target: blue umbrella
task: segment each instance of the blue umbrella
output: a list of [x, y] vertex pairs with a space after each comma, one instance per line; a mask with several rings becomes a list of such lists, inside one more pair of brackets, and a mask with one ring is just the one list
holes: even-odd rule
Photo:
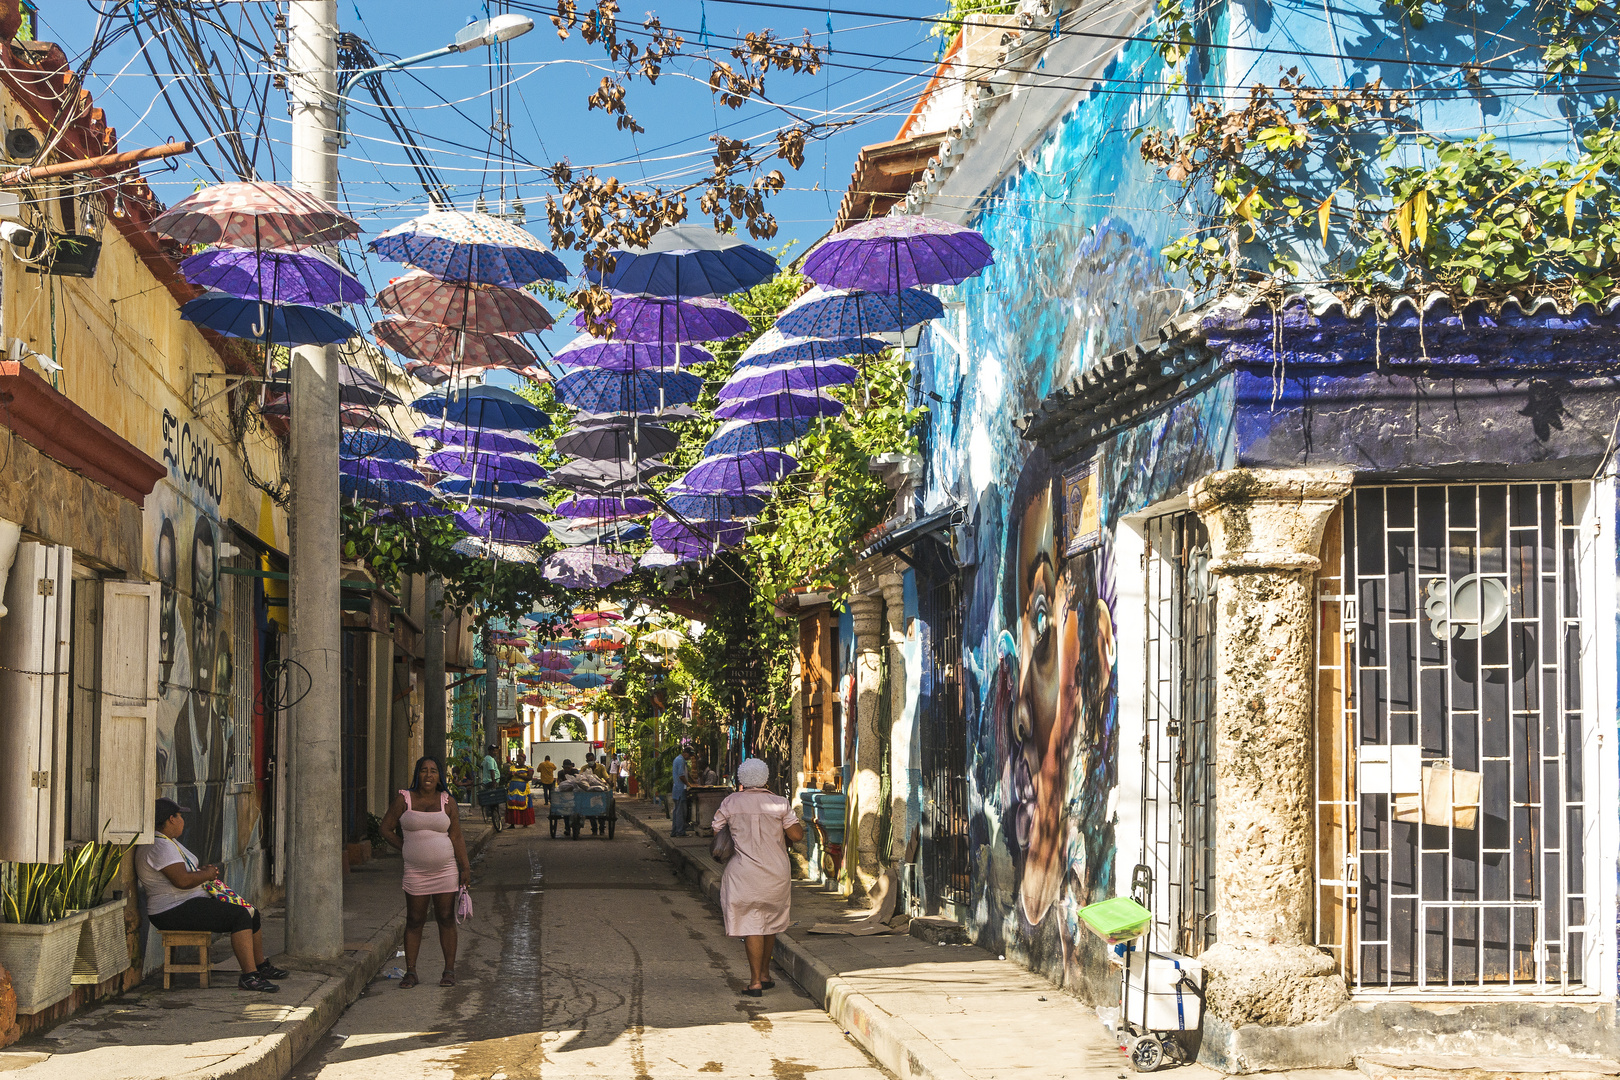
[[754, 398], [785, 392], [805, 392], [854, 383], [859, 376], [856, 368], [842, 363], [801, 363], [779, 364], [771, 367], [751, 367], [739, 369], [718, 392], [719, 399]]
[[535, 237], [515, 225], [485, 213], [435, 209], [381, 234], [368, 246], [386, 260], [408, 263], [446, 281], [519, 288], [541, 279], [567, 280], [566, 266]]
[[590, 673], [577, 673], [570, 676], [568, 681], [578, 688], [587, 689], [599, 687], [606, 684], [609, 680], [602, 675]]
[[513, 456], [464, 450], [445, 450], [428, 456], [424, 461], [433, 470], [460, 476], [499, 482], [524, 482], [546, 478], [548, 472], [535, 462]]
[[434, 493], [419, 484], [390, 480], [375, 480], [339, 473], [340, 494], [344, 497], [393, 505], [400, 505], [427, 502], [434, 498]]
[[713, 361], [713, 354], [697, 346], [654, 342], [607, 341], [583, 333], [552, 355], [553, 360], [567, 368], [593, 367], [616, 371], [674, 368]]
[[462, 390], [424, 395], [411, 403], [413, 408], [429, 416], [471, 428], [517, 431], [531, 431], [550, 427], [550, 419], [543, 411], [511, 391], [496, 386], [482, 385]]
[[605, 274], [588, 268], [585, 272], [587, 279], [622, 293], [645, 293], [663, 296], [722, 296], [744, 291], [775, 276], [778, 261], [772, 256], [734, 236], [724, 235], [699, 224], [679, 224], [659, 229], [645, 248], [613, 250], [614, 268]]
[[840, 415], [844, 410], [844, 404], [822, 392], [814, 393], [783, 393], [755, 399], [738, 399], [725, 402], [714, 411], [714, 416], [723, 420], [782, 420], [834, 416]]
[[705, 494], [683, 491], [678, 494], [672, 494], [666, 489], [666, 505], [670, 513], [693, 520], [721, 520], [757, 516], [764, 508], [764, 499], [756, 495], [744, 494], [737, 495]]
[[704, 456], [714, 456], [776, 447], [792, 443], [807, 433], [814, 423], [814, 418], [801, 417], [781, 420], [746, 421], [742, 420], [730, 421], [720, 427], [704, 446]]
[[704, 459], [692, 467], [681, 480], [682, 489], [707, 494], [749, 494], [781, 480], [798, 467], [797, 459], [781, 452], [770, 449]]
[[414, 437], [433, 440], [445, 445], [466, 447], [478, 451], [498, 453], [534, 453], [539, 447], [533, 439], [520, 435], [506, 434], [488, 430], [451, 424], [423, 426], [414, 433]]
[[789, 337], [773, 326], [763, 333], [745, 351], [737, 362], [737, 367], [756, 366], [775, 366], [787, 363], [821, 363], [858, 355], [878, 355], [891, 347], [889, 343], [876, 337], [821, 338]]
[[818, 286], [799, 297], [780, 313], [774, 325], [786, 335], [820, 338], [856, 337], [901, 331], [919, 323], [940, 317], [943, 313], [943, 303], [932, 294], [918, 288], [907, 288], [898, 293], [882, 293], [853, 290], [828, 289]]
[[364, 285], [332, 260], [315, 252], [222, 247], [210, 249], [186, 258], [181, 264], [182, 273], [189, 283], [242, 298], [275, 303], [320, 306], [363, 302], [367, 295]]
[[278, 305], [243, 299], [222, 293], [209, 293], [185, 303], [180, 310], [181, 318], [228, 337], [251, 339], [286, 346], [335, 344], [353, 337], [359, 332], [344, 320], [321, 308], [295, 305]]
[[537, 486], [514, 482], [493, 481], [485, 479], [473, 480], [466, 478], [447, 478], [437, 483], [436, 488], [445, 495], [474, 502], [505, 503], [525, 509], [536, 510], [547, 507], [543, 512], [550, 512], [544, 499], [545, 490]]
[[357, 459], [349, 458], [339, 460], [339, 472], [344, 475], [371, 480], [392, 481], [402, 481], [412, 483], [421, 483], [421, 476], [413, 469], [404, 465], [374, 457]]
[[478, 537], [504, 543], [535, 543], [545, 539], [550, 531], [549, 526], [531, 515], [497, 508], [484, 511], [472, 511], [457, 513], [454, 519], [466, 532]]
[[340, 432], [340, 450], [343, 455], [353, 457], [368, 457], [399, 461], [416, 459], [417, 451], [408, 441], [392, 433], [361, 429], [345, 429]]
[[554, 383], [553, 390], [557, 399], [570, 406], [594, 413], [641, 413], [654, 411], [668, 405], [696, 402], [704, 384], [698, 376], [682, 371], [610, 371], [586, 367], [570, 373]]

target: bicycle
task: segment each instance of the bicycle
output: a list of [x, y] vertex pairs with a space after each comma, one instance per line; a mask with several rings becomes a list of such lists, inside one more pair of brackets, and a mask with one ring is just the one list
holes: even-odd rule
[[476, 799], [483, 811], [486, 819], [497, 834], [504, 828], [505, 809], [507, 804], [507, 794], [503, 786], [486, 786], [477, 792]]

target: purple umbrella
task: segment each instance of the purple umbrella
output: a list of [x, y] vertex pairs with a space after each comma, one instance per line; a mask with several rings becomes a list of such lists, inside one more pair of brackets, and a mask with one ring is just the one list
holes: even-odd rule
[[634, 570], [634, 560], [630, 555], [605, 551], [593, 545], [562, 549], [547, 558], [541, 572], [548, 580], [567, 588], [600, 587], [616, 583]]
[[676, 550], [672, 541], [715, 541], [728, 547], [740, 542], [748, 527], [745, 523], [726, 520], [678, 520], [667, 517], [658, 517], [652, 521], [650, 532], [654, 542], [668, 550]]
[[995, 260], [990, 246], [978, 232], [929, 217], [892, 215], [864, 221], [828, 238], [805, 258], [803, 273], [823, 287], [891, 293], [919, 285], [956, 284], [978, 273]]
[[751, 400], [743, 399], [728, 401], [716, 409], [713, 415], [721, 420], [785, 420], [813, 417], [838, 416], [844, 411], [844, 404], [822, 392], [812, 393], [783, 393]]
[[532, 439], [519, 435], [502, 433], [450, 424], [439, 426], [431, 425], [418, 429], [414, 437], [434, 440], [446, 445], [465, 447], [485, 453], [509, 454], [514, 453], [533, 453], [538, 446]]
[[752, 367], [739, 369], [718, 392], [719, 399], [756, 398], [786, 392], [814, 391], [829, 387], [851, 384], [857, 380], [858, 372], [853, 366], [830, 362], [826, 363], [796, 363], [765, 367]]
[[656, 505], [647, 498], [624, 496], [608, 497], [575, 497], [556, 506], [557, 515], [568, 518], [607, 519], [634, 517], [652, 512]]
[[702, 393], [703, 379], [689, 372], [673, 370], [612, 371], [592, 368], [574, 370], [555, 382], [553, 391], [557, 400], [572, 407], [594, 413], [645, 413], [660, 410], [668, 405], [694, 403]]
[[371, 458], [341, 459], [339, 463], [339, 473], [355, 477], [371, 480], [403, 481], [413, 483], [419, 483], [423, 480], [419, 472], [407, 466], [384, 460]]
[[456, 523], [473, 536], [502, 543], [536, 543], [546, 538], [550, 531], [547, 525], [531, 515], [500, 509], [458, 512], [455, 516]]
[[803, 294], [781, 312], [776, 321], [776, 328], [788, 335], [815, 338], [858, 337], [865, 335], [896, 332], [943, 315], [943, 304], [937, 297], [920, 289], [906, 289], [896, 293], [879, 293], [856, 290], [825, 289], [818, 286]]
[[567, 368], [594, 367], [612, 371], [643, 370], [666, 368], [712, 362], [712, 353], [694, 345], [678, 346], [672, 343], [648, 343], [624, 341], [607, 341], [588, 335], [580, 335], [553, 355], [553, 360]]
[[653, 545], [640, 559], [640, 565], [645, 568], [652, 568], [656, 569], [672, 567], [691, 560], [684, 556]]
[[[723, 300], [716, 298], [695, 298], [680, 300], [664, 297], [637, 295], [622, 295], [614, 298], [608, 319], [615, 325], [614, 338], [621, 341], [653, 343], [724, 340], [752, 329], [751, 324]], [[586, 328], [584, 313], [574, 319], [575, 327]]]
[[187, 282], [241, 298], [267, 302], [321, 307], [365, 301], [367, 294], [362, 284], [330, 259], [312, 251], [269, 250], [223, 247], [204, 251], [182, 260], [181, 269]]
[[429, 456], [425, 463], [436, 471], [475, 479], [502, 482], [522, 482], [543, 479], [548, 475], [545, 469], [532, 461], [504, 455], [464, 450], [446, 450]]
[[704, 494], [748, 494], [780, 480], [797, 468], [798, 462], [787, 454], [771, 449], [705, 459], [694, 465], [681, 480], [682, 488], [686, 491]]
[[774, 327], [767, 330], [748, 347], [737, 362], [739, 367], [754, 366], [776, 366], [788, 363], [823, 363], [857, 355], [878, 355], [891, 347], [889, 343], [879, 338], [871, 337], [831, 338], [827, 339], [790, 337]]

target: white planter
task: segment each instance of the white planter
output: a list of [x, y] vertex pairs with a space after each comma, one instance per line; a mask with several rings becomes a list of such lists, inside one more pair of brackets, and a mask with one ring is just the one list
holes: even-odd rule
[[89, 912], [79, 912], [59, 921], [42, 925], [0, 924], [0, 962], [10, 974], [17, 1001], [18, 1014], [32, 1015], [68, 997], [72, 990], [72, 976], [83, 929], [89, 918]]
[[82, 930], [79, 948], [72, 978], [73, 984], [97, 984], [122, 973], [131, 964], [125, 927], [125, 902], [121, 899], [104, 903], [87, 911], [88, 920]]

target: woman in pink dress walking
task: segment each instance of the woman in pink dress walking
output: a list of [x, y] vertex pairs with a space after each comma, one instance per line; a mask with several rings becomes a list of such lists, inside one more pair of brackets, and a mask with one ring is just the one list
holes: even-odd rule
[[791, 866], [786, 843], [802, 841], [805, 829], [790, 801], [767, 790], [770, 770], [764, 760], [749, 758], [737, 770], [739, 790], [722, 801], [713, 818], [714, 830], [729, 826], [734, 853], [727, 859], [722, 879], [720, 900], [727, 936], [744, 938], [752, 980], [743, 993], [756, 998], [775, 985], [769, 974], [776, 935], [790, 926]]
[[416, 762], [414, 785], [398, 792], [380, 826], [384, 839], [403, 852], [403, 888], [407, 898], [407, 921], [404, 939], [406, 970], [400, 988], [418, 986], [416, 963], [431, 900], [445, 964], [440, 986], [455, 985], [454, 969], [458, 942], [455, 912], [458, 890], [469, 883], [470, 871], [456, 802], [449, 796], [437, 759], [426, 755]]

